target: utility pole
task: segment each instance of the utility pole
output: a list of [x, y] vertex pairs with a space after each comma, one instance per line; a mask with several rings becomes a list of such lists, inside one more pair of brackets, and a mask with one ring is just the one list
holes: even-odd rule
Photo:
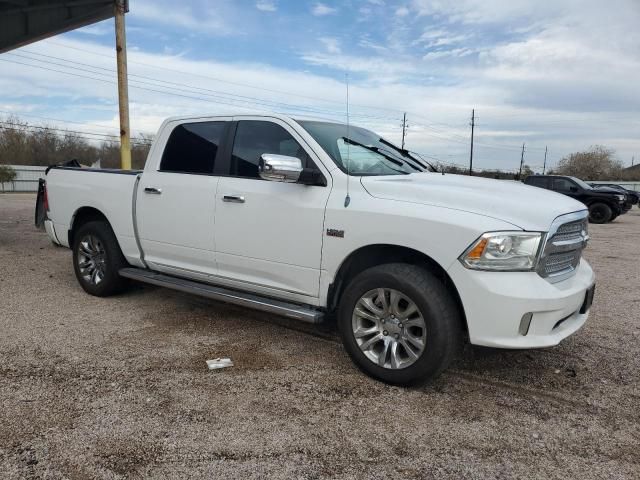
[[545, 153], [544, 157], [543, 170], [542, 174], [544, 175], [546, 170], [547, 155], [547, 151], [548, 147], [546, 145], [545, 148]]
[[521, 157], [520, 168], [519, 172], [518, 179], [521, 180], [522, 174], [523, 165], [525, 148], [525, 143], [523, 143]]
[[125, 13], [129, 11], [128, 4], [128, 0], [116, 0], [114, 5], [115, 15], [116, 48], [117, 66], [118, 92], [120, 129], [120, 146], [121, 168], [125, 170], [131, 170], [131, 165], [130, 128], [129, 121], [128, 85], [127, 66], [126, 42], [125, 23]]
[[631, 166], [633, 167], [634, 165], [635, 156], [632, 156]]
[[471, 135], [470, 154], [469, 175], [470, 176], [472, 175], [473, 161], [473, 146], [474, 138], [475, 116], [475, 109], [472, 109], [471, 126]]
[[406, 117], [406, 111], [403, 116], [402, 131], [402, 142], [401, 147], [404, 151], [405, 146], [405, 142], [406, 130], [408, 127]]

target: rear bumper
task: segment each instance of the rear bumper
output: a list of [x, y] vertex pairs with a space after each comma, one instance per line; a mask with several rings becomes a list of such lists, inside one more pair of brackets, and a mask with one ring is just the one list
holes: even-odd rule
[[54, 225], [52, 221], [48, 219], [47, 218], [44, 222], [44, 227], [47, 234], [53, 243], [58, 244], [56, 245], [61, 245], [61, 244], [57, 237]]
[[[491, 272], [475, 271], [467, 269], [457, 262], [450, 268], [449, 273], [459, 292], [465, 312], [469, 331], [470, 340], [472, 344], [492, 347], [522, 349], [527, 348], [539, 348], [553, 346], [578, 330], [586, 322], [589, 312], [580, 313], [587, 291], [594, 283], [594, 274], [588, 263], [582, 259], [574, 275], [566, 280], [553, 284], [547, 281], [534, 272]], [[533, 314], [528, 329], [522, 334], [520, 326], [523, 316], [529, 313]]]

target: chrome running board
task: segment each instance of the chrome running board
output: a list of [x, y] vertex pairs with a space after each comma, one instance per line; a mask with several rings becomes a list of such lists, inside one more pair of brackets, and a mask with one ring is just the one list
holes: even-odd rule
[[323, 321], [324, 313], [311, 307], [277, 300], [253, 294], [215, 286], [138, 268], [123, 268], [118, 272], [121, 276], [135, 280], [220, 301], [280, 315], [309, 323], [317, 324]]

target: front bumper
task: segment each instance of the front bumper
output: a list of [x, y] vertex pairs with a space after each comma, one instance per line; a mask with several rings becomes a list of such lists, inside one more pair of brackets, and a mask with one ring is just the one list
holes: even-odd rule
[[[572, 277], [557, 283], [550, 283], [534, 272], [491, 272], [466, 269], [460, 262], [455, 262], [448, 272], [457, 288], [466, 316], [471, 344], [491, 347], [520, 349], [548, 347], [556, 345], [562, 340], [575, 332], [586, 322], [589, 312], [579, 313], [588, 289], [594, 284], [595, 277], [590, 265], [583, 258]], [[522, 316], [528, 313], [533, 313], [527, 333], [523, 334], [519, 332]]]

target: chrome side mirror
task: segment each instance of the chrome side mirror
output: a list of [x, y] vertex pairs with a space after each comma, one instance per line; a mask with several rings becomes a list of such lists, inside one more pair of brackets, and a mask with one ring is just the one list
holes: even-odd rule
[[261, 155], [258, 167], [260, 177], [266, 180], [293, 183], [297, 183], [303, 170], [301, 159], [295, 157], [266, 153]]

